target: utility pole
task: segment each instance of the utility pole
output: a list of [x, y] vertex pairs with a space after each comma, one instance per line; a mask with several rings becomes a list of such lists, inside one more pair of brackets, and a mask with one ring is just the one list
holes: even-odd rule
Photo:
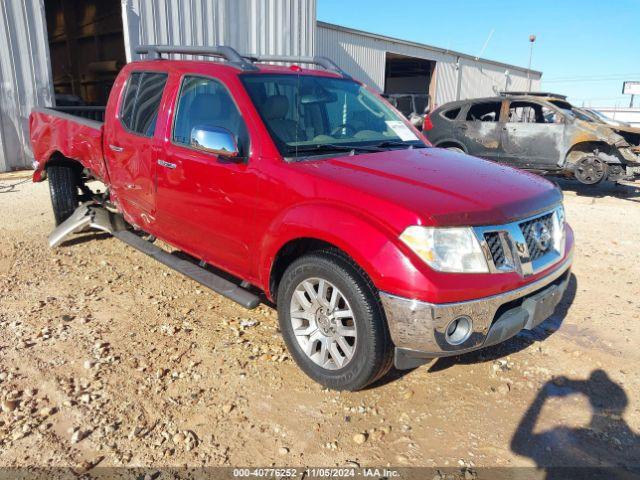
[[530, 94], [531, 90], [532, 83], [531, 74], [531, 70], [534, 44], [536, 40], [536, 35], [532, 33], [529, 37], [530, 47], [530, 51], [529, 64], [527, 72], [528, 87], [528, 91]]

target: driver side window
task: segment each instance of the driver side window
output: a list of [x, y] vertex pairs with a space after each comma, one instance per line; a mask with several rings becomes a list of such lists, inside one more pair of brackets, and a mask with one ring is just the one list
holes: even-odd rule
[[241, 155], [245, 155], [248, 150], [248, 136], [246, 126], [234, 102], [226, 88], [219, 82], [213, 79], [193, 76], [188, 76], [183, 79], [174, 120], [173, 137], [174, 143], [191, 147], [191, 134], [194, 128], [223, 128], [229, 131], [235, 138], [238, 144]]

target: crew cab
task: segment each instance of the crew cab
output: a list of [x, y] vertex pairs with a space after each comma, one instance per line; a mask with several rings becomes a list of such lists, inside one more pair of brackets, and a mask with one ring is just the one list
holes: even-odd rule
[[[361, 390], [385, 374], [394, 362], [398, 368], [411, 368], [437, 357], [461, 354], [504, 341], [523, 329], [532, 329], [552, 314], [568, 283], [574, 236], [565, 221], [561, 192], [542, 177], [462, 154], [435, 148], [389, 103], [326, 59], [244, 56], [227, 47], [212, 48], [149, 46], [138, 49], [150, 58], [125, 65], [115, 82], [101, 123], [51, 109], [36, 109], [29, 120], [36, 163], [34, 182], [48, 179], [57, 227], [49, 239], [56, 246], [69, 234], [91, 225], [110, 232], [117, 238], [251, 309], [261, 301], [277, 306], [280, 329], [293, 359], [311, 378], [332, 389]], [[168, 52], [211, 56], [216, 61], [168, 60], [161, 57]], [[152, 243], [155, 238], [194, 258], [188, 261]], [[96, 193], [92, 180], [103, 182], [107, 191]]]
[[425, 121], [424, 133], [435, 146], [459, 151], [534, 172], [566, 176], [589, 186], [606, 180], [615, 181], [635, 179], [640, 165], [640, 134], [632, 129], [608, 125], [601, 121], [594, 121], [592, 117], [569, 103], [564, 95], [542, 92], [505, 92], [499, 97], [472, 99], [448, 103], [434, 110]]

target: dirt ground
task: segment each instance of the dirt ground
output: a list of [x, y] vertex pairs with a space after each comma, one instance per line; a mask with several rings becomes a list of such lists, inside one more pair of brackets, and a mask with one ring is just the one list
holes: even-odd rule
[[466, 356], [438, 361], [410, 372], [396, 372], [364, 392], [339, 393], [323, 389], [303, 375], [289, 357], [278, 329], [275, 311], [264, 305], [248, 312], [104, 234], [84, 234], [51, 251], [45, 241], [53, 225], [47, 184], [7, 186], [25, 177], [14, 174], [0, 177], [0, 467], [33, 466], [303, 466], [391, 466], [466, 467], [575, 465], [640, 465], [640, 392], [640, 189], [630, 186], [602, 186], [591, 189], [564, 182], [567, 216], [576, 233], [575, 265], [569, 289], [554, 316], [532, 332], [522, 333], [505, 344]]

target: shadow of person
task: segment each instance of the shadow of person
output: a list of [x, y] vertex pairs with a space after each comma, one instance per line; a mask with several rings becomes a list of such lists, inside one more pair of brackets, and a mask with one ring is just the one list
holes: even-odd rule
[[[628, 404], [628, 398], [623, 388], [615, 382], [602, 370], [594, 370], [587, 380], [573, 380], [562, 377], [544, 385], [525, 414], [511, 441], [511, 448], [513, 452], [532, 459], [540, 469], [545, 471], [547, 480], [587, 479], [592, 480], [603, 478], [613, 480], [637, 478], [640, 473], [640, 437], [631, 430], [622, 416]], [[566, 396], [577, 394], [586, 396], [592, 409], [592, 416], [589, 425], [579, 428], [572, 428], [561, 426], [539, 433], [533, 432], [547, 398]]]

